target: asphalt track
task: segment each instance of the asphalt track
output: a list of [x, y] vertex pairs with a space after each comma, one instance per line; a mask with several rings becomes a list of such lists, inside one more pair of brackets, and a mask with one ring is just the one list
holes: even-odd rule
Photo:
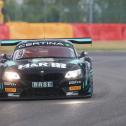
[[97, 52], [93, 53], [93, 52], [89, 54], [91, 55], [93, 59], [94, 69], [94, 94], [93, 98], [89, 99], [85, 99], [53, 100], [48, 100], [26, 101], [0, 101], [0, 126], [126, 126], [126, 52]]

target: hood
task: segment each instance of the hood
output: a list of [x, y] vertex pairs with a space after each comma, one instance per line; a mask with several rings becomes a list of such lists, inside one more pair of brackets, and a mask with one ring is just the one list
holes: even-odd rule
[[14, 61], [7, 61], [6, 64], [7, 68], [11, 69], [15, 69], [19, 71], [39, 71], [43, 70], [46, 71], [44, 70], [51, 71], [49, 70], [53, 71], [57, 70], [59, 71], [63, 70], [61, 71], [75, 70], [80, 68], [80, 64], [78, 59], [74, 59], [58, 58], [36, 58], [32, 59], [26, 59]]

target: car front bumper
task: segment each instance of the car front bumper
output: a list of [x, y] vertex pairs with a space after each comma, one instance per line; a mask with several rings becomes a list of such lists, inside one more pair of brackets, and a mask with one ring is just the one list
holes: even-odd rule
[[21, 99], [38, 99], [61, 98], [70, 98], [83, 97], [88, 96], [87, 91], [89, 85], [85, 85], [85, 80], [81, 79], [76, 79], [78, 80], [64, 80], [57, 82], [53, 82], [53, 87], [49, 87], [35, 88], [32, 87], [32, 83], [30, 82], [23, 81], [17, 82], [4, 82], [1, 87], [1, 94], [0, 99], [2, 99], [2, 97], [6, 97], [11, 99], [15, 98], [16, 99], [20, 98]]

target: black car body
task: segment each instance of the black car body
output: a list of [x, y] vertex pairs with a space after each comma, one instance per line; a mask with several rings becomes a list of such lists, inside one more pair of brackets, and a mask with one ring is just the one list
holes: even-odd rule
[[[54, 98], [61, 97], [59, 98], [69, 97], [67, 98], [76, 97], [91, 97], [93, 93], [93, 72], [91, 59], [88, 55], [83, 52], [79, 55], [78, 54], [75, 49], [72, 43], [79, 43], [81, 39], [77, 39], [71, 40], [67, 39], [44, 39], [42, 40], [25, 40], [5, 41], [1, 41], [1, 46], [2, 44], [9, 45], [13, 45], [16, 43], [17, 45], [13, 53], [9, 59], [6, 55], [2, 55], [0, 63], [0, 99], [7, 98], [15, 98], [13, 99], [22, 98]], [[86, 39], [84, 39], [83, 43], [86, 43]]]

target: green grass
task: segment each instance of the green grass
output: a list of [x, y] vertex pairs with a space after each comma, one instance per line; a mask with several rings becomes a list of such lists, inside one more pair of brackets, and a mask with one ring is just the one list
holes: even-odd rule
[[3, 46], [1, 47], [0, 48], [0, 53], [8, 53], [13, 51], [14, 47], [13, 45], [13, 47], [7, 46]]
[[[92, 45], [75, 45], [76, 48], [80, 51], [84, 50], [91, 51], [103, 50], [104, 51], [126, 51], [126, 41], [96, 41], [95, 43], [94, 41]], [[12, 52], [14, 48], [15, 47], [0, 47], [0, 52], [7, 53]]]
[[93, 42], [92, 45], [76, 45], [75, 47], [79, 50], [83, 50], [96, 51], [94, 50], [98, 51], [96, 50], [110, 51], [126, 51], [126, 41], [95, 41], [97, 42]]

